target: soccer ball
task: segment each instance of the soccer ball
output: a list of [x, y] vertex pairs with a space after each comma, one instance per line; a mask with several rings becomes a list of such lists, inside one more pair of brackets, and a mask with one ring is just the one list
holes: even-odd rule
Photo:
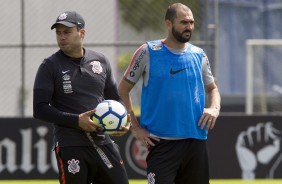
[[97, 105], [95, 113], [93, 114], [92, 119], [94, 122], [102, 125], [104, 129], [103, 130], [105, 134], [112, 134], [117, 132], [120, 131], [121, 126], [126, 126], [127, 122], [127, 112], [125, 108], [120, 102], [113, 100], [105, 100], [103, 101]]

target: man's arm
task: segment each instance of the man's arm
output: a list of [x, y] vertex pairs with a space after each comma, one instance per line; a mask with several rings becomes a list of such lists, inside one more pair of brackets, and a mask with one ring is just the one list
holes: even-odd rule
[[134, 84], [129, 81], [124, 77], [121, 81], [118, 88], [119, 93], [127, 109], [127, 110], [130, 114], [131, 120], [131, 131], [134, 137], [145, 145], [147, 147], [156, 145], [150, 140], [153, 139], [159, 141], [159, 139], [154, 137], [151, 137], [148, 131], [142, 128], [141, 127], [133, 111], [132, 104], [132, 102], [129, 94], [131, 90], [134, 86]]
[[124, 76], [120, 83], [118, 87], [118, 91], [124, 104], [126, 108], [128, 113], [130, 114], [131, 120], [131, 128], [140, 127], [139, 122], [138, 122], [136, 117], [133, 111], [132, 102], [131, 98], [129, 94], [130, 92], [134, 86], [135, 85], [127, 80]]
[[220, 94], [217, 86], [214, 82], [206, 86], [206, 91], [209, 97], [210, 103], [209, 109], [210, 108], [214, 108], [218, 110], [218, 114], [220, 110], [220, 107], [221, 99]]
[[206, 130], [210, 130], [214, 128], [216, 121], [217, 117], [219, 116], [221, 99], [219, 91], [217, 85], [213, 82], [205, 86], [206, 91], [209, 98], [210, 103], [208, 108], [205, 108], [203, 114], [198, 123], [198, 126], [200, 126], [202, 130], [206, 125]]
[[52, 78], [48, 70], [43, 63], [39, 68], [35, 79], [33, 95], [33, 114], [34, 118], [42, 120], [50, 123], [54, 123], [60, 126], [69, 127], [77, 129], [82, 129], [91, 132], [96, 131], [97, 128], [103, 127], [91, 121], [89, 117], [95, 111], [88, 111], [84, 113], [79, 114], [75, 114], [61, 111], [57, 109], [51, 105], [51, 99], [53, 95], [53, 83]]

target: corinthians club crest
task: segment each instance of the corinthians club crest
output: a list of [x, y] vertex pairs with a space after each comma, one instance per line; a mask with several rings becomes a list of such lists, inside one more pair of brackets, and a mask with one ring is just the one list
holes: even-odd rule
[[103, 69], [100, 62], [98, 61], [93, 61], [90, 63], [92, 66], [92, 71], [95, 73], [99, 74], [103, 72]]
[[74, 174], [80, 171], [79, 160], [71, 159], [73, 160], [69, 160], [68, 163], [69, 164], [68, 169], [70, 173]]

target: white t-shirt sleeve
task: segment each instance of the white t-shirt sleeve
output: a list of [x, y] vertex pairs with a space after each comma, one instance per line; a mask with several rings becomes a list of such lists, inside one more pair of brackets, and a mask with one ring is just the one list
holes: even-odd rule
[[134, 83], [132, 84], [136, 84], [140, 78], [141, 77], [143, 77], [143, 81], [145, 85], [147, 84], [149, 71], [149, 54], [147, 44], [144, 44], [138, 48], [135, 52], [129, 65], [124, 75], [124, 76], [128, 81]]
[[207, 56], [204, 52], [202, 60], [202, 74], [204, 85], [207, 85], [213, 82], [214, 82], [214, 78], [212, 74], [212, 71], [211, 70], [209, 61]]

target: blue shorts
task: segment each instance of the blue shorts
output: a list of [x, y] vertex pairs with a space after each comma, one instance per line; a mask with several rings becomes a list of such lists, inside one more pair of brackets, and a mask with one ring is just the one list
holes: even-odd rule
[[205, 140], [190, 139], [172, 140], [167, 140], [161, 139], [159, 142], [154, 140], [151, 141], [155, 143], [155, 146], [149, 148], [149, 153], [146, 159], [147, 163], [147, 173], [148, 183], [157, 184], [209, 184], [209, 169], [207, 149]]

